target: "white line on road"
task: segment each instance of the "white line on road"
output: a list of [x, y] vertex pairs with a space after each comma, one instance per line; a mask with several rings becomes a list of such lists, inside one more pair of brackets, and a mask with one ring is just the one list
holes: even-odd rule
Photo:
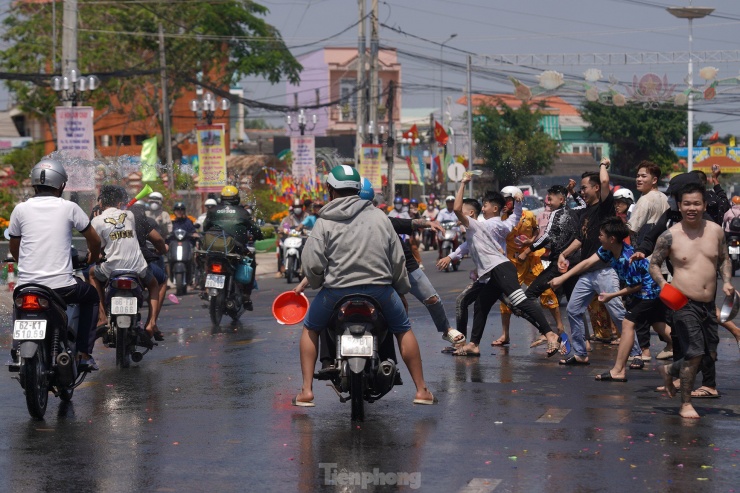
[[571, 409], [565, 409], [551, 408], [546, 411], [536, 422], [541, 423], [559, 423], [570, 413]]
[[457, 492], [460, 493], [489, 493], [493, 492], [502, 480], [498, 479], [474, 478], [464, 487]]

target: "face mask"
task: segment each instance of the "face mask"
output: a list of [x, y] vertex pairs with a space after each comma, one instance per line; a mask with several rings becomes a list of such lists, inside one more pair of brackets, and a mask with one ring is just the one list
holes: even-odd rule
[[159, 210], [160, 208], [160, 204], [157, 202], [151, 202], [150, 205], [150, 210], [155, 211]]
[[397, 211], [401, 211], [402, 207], [402, 204], [394, 204], [394, 209]]
[[301, 215], [303, 211], [302, 208], [298, 207], [297, 207], [293, 209], [294, 214], [299, 215]]

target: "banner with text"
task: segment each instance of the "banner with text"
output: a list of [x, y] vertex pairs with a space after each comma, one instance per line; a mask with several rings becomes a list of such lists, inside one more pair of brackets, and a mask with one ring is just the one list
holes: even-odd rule
[[225, 124], [214, 124], [212, 125], [200, 125], [196, 126], [199, 169], [198, 175], [199, 179], [197, 189], [202, 192], [219, 192], [227, 183], [226, 156], [225, 137]]
[[299, 136], [297, 137], [291, 137], [292, 171], [293, 178], [297, 183], [312, 182], [316, 180], [315, 140], [313, 136]]
[[57, 138], [57, 149], [65, 156], [72, 158], [80, 158], [79, 161], [72, 160], [65, 168], [68, 174], [67, 191], [86, 191], [95, 189], [94, 155], [94, 111], [92, 107], [56, 107]]
[[383, 146], [376, 144], [363, 144], [360, 159], [360, 165], [358, 169], [362, 177], [368, 179], [371, 183], [374, 190], [378, 192], [382, 189], [382, 157]]

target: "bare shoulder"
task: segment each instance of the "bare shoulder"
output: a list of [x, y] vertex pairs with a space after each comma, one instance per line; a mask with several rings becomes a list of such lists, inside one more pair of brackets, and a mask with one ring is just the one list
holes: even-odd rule
[[721, 226], [720, 226], [712, 221], [707, 220], [706, 223], [706, 231], [719, 237], [725, 238], [724, 237], [724, 231]]

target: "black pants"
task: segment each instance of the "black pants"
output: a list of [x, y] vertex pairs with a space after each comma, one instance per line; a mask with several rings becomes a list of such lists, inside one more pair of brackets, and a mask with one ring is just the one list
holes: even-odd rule
[[[552, 261], [548, 267], [541, 273], [536, 278], [527, 289], [525, 293], [528, 299], [535, 300], [539, 300], [540, 296], [550, 287], [549, 282], [553, 279], [560, 276], [561, 274], [558, 269], [557, 261]], [[569, 299], [578, 280], [578, 276], [574, 276], [564, 283], [561, 290], [568, 300]], [[561, 293], [555, 293], [559, 296]]]
[[522, 290], [518, 280], [517, 270], [513, 263], [506, 262], [499, 265], [492, 270], [490, 279], [479, 292], [477, 304], [475, 308], [472, 333], [470, 341], [476, 345], [480, 343], [489, 313], [492, 307], [498, 299], [504, 297], [503, 301], [510, 307], [515, 315], [523, 317], [537, 328], [540, 333], [544, 335], [552, 331], [546, 319], [541, 306], [538, 302], [527, 297]]
[[479, 294], [485, 285], [476, 281], [474, 281], [465, 288], [458, 296], [456, 300], [456, 326], [457, 330], [467, 337], [468, 309], [469, 305], [475, 303], [474, 310], [475, 313], [480, 310], [480, 304], [478, 301]]
[[[673, 356], [674, 363], [670, 364], [669, 373], [675, 378], [679, 378], [681, 367], [692, 340], [686, 333], [687, 326], [706, 325], [705, 329], [714, 326], [714, 330], [703, 331], [702, 337], [695, 336], [702, 341], [704, 349], [698, 371], [702, 373], [702, 386], [716, 388], [716, 365], [718, 336], [716, 332], [716, 309], [714, 303], [700, 303], [690, 300], [684, 308], [678, 312], [673, 312], [673, 317], [669, 322], [672, 328]], [[678, 313], [685, 310], [689, 312], [695, 316], [686, 318], [685, 313]], [[699, 353], [693, 346], [692, 351], [692, 357]], [[711, 337], [707, 337], [706, 333], [711, 333]]]

